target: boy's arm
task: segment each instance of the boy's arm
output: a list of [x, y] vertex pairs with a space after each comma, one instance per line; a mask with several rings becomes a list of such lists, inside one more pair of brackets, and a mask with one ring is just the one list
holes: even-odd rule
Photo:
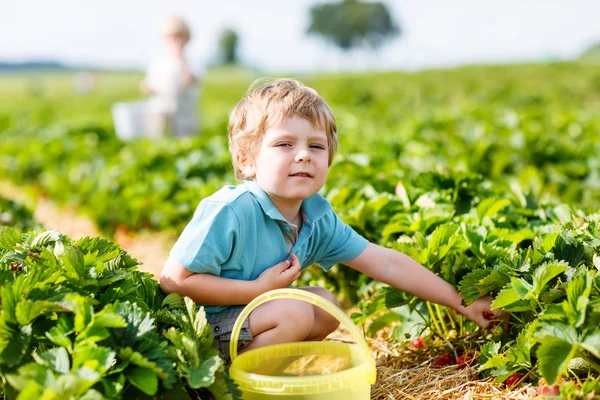
[[468, 307], [462, 306], [462, 298], [454, 287], [406, 255], [400, 252], [369, 243], [363, 252], [351, 261], [345, 262], [346, 265], [379, 281], [423, 299], [453, 308], [481, 326], [486, 327], [490, 324], [485, 315], [491, 313], [498, 314], [498, 312], [490, 310], [491, 298], [487, 297], [479, 299]]
[[254, 281], [247, 281], [223, 278], [208, 274], [202, 274], [191, 272], [171, 256], [167, 259], [160, 277], [160, 286], [163, 292], [168, 294], [175, 292], [189, 297], [199, 304], [206, 305], [240, 305], [249, 303], [252, 299], [259, 295], [260, 288], [256, 285]]
[[166, 294], [175, 292], [191, 298], [198, 304], [207, 305], [245, 305], [261, 294], [271, 289], [287, 287], [292, 282], [299, 277], [301, 268], [297, 256], [291, 255], [292, 263], [286, 260], [266, 270], [255, 280], [249, 281], [224, 278], [209, 274], [194, 273], [186, 268], [171, 255], [167, 260], [160, 277], [160, 287]]

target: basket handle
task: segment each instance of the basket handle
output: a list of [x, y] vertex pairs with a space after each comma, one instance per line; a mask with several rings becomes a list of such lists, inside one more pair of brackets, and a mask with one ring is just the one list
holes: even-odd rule
[[326, 311], [338, 320], [350, 333], [364, 354], [365, 358], [372, 366], [372, 371], [376, 371], [375, 361], [359, 329], [342, 310], [322, 297], [307, 291], [296, 289], [276, 289], [264, 293], [253, 300], [243, 309], [236, 320], [231, 333], [230, 350], [230, 355], [232, 363], [237, 356], [237, 347], [239, 334], [244, 321], [256, 307], [270, 300], [288, 298], [305, 301], [321, 308]]

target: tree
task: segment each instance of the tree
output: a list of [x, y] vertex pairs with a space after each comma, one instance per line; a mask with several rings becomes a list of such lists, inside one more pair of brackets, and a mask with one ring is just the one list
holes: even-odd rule
[[306, 33], [320, 35], [327, 41], [346, 51], [352, 48], [367, 45], [373, 49], [377, 49], [386, 41], [400, 34], [401, 30], [393, 20], [386, 6], [381, 2], [366, 2], [358, 0], [345, 0], [338, 2], [320, 4], [310, 8], [310, 25]]
[[234, 30], [230, 29], [225, 29], [221, 34], [219, 39], [220, 59], [223, 64], [237, 64], [238, 62], [237, 48], [239, 40], [238, 34]]

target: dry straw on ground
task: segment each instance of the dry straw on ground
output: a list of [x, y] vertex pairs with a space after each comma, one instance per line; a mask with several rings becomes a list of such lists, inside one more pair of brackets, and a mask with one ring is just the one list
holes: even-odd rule
[[[502, 399], [513, 400], [530, 399], [535, 397], [535, 388], [531, 386], [509, 388], [478, 378], [476, 369], [471, 367], [460, 369], [456, 366], [437, 368], [431, 367], [432, 360], [436, 357], [430, 352], [418, 353], [407, 348], [397, 346], [388, 336], [384, 330], [374, 337], [366, 340], [377, 362], [377, 383], [372, 387], [371, 398], [375, 400], [408, 399], [450, 400], [485, 399]], [[352, 342], [352, 338], [341, 328], [329, 339]]]

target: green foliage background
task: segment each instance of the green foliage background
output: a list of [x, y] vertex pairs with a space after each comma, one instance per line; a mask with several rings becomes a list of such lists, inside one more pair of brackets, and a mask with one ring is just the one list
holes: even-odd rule
[[[482, 349], [481, 371], [501, 381], [517, 371], [530, 371], [530, 380], [542, 376], [552, 383], [559, 375], [597, 376], [600, 371], [598, 339], [599, 235], [597, 210], [600, 198], [600, 70], [587, 64], [564, 64], [468, 67], [445, 71], [432, 70], [414, 74], [394, 73], [295, 76], [317, 90], [331, 106], [338, 120], [340, 147], [323, 192], [343, 219], [372, 242], [403, 251], [459, 288], [464, 298], [470, 302], [483, 295], [496, 296], [495, 305], [511, 313], [511, 328], [496, 330]], [[77, 95], [71, 90], [71, 75], [3, 76], [0, 80], [5, 95], [0, 97], [0, 174], [20, 185], [32, 186], [61, 203], [74, 205], [94, 219], [102, 230], [109, 235], [121, 224], [133, 229], [170, 230], [175, 236], [190, 218], [198, 202], [225, 184], [235, 184], [227, 146], [226, 126], [230, 110], [257, 76], [237, 68], [210, 70], [198, 109], [203, 119], [200, 137], [174, 140], [124, 142], [115, 137], [109, 109], [113, 102], [137, 99], [138, 74], [101, 73], [99, 89], [91, 95]], [[391, 335], [400, 343], [422, 334], [451, 342], [453, 335], [470, 336], [476, 328], [448, 312], [381, 285], [338, 265], [328, 275], [309, 267], [298, 284], [320, 284], [334, 289], [360, 307], [354, 319], [358, 324], [374, 320], [370, 334], [393, 322], [403, 322]], [[576, 372], [569, 365], [575, 358], [585, 361], [588, 370]]]

